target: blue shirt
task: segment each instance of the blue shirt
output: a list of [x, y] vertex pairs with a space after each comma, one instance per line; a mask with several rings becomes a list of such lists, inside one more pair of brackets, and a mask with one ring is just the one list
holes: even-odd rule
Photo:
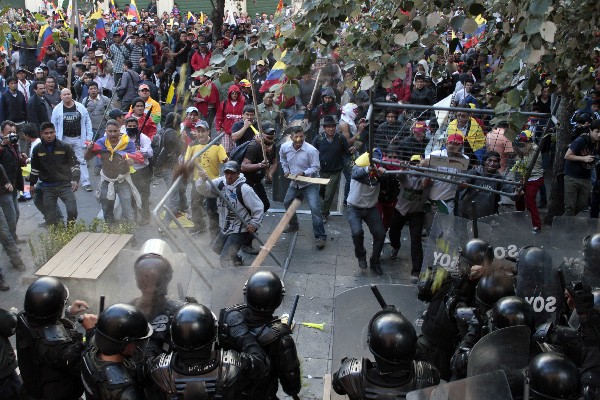
[[[305, 141], [297, 151], [293, 146], [294, 142], [285, 142], [280, 149], [280, 160], [284, 174], [302, 174], [308, 177], [318, 177], [320, 169], [319, 153], [317, 149]], [[301, 188], [309, 185], [311, 183], [292, 181], [290, 185], [294, 187]]]

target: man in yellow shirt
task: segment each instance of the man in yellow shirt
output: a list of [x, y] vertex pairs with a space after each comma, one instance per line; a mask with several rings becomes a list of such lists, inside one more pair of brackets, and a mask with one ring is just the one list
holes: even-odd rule
[[[196, 234], [204, 233], [207, 229], [202, 208], [205, 200], [206, 199], [206, 211], [208, 219], [209, 230], [212, 236], [217, 236], [219, 229], [218, 212], [216, 198], [204, 198], [197, 190], [192, 190], [191, 200], [192, 220], [194, 226], [191, 233]], [[223, 146], [219, 145], [213, 145], [200, 156], [194, 160], [194, 181], [199, 180], [199, 168], [203, 169], [211, 180], [215, 179], [219, 176], [221, 164], [227, 160], [227, 155]], [[191, 132], [194, 138], [188, 147], [185, 157], [186, 162], [192, 159], [193, 156], [207, 145], [210, 140], [209, 131], [209, 126], [206, 121], [200, 120], [195, 125]]]
[[[464, 139], [464, 154], [468, 156], [471, 160], [471, 162], [478, 165], [486, 151], [486, 137], [481, 126], [476, 119], [471, 116], [466, 112], [459, 111], [456, 115], [456, 119], [452, 120], [448, 125], [447, 132], [447, 137], [456, 134], [461, 135]], [[463, 107], [468, 108], [468, 106]]]

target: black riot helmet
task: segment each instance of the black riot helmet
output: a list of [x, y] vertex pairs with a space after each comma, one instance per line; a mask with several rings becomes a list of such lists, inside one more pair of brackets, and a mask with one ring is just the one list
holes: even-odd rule
[[173, 275], [173, 269], [169, 259], [171, 251], [167, 243], [160, 239], [150, 239], [144, 243], [140, 251], [141, 255], [135, 262], [134, 267], [136, 282], [138, 287], [142, 293], [152, 296], [163, 296], [167, 295], [168, 287]]
[[375, 314], [369, 324], [368, 337], [369, 349], [374, 356], [378, 367], [380, 371], [386, 373], [394, 371], [403, 370], [409, 367], [415, 356], [417, 339], [416, 331], [410, 321], [398, 311], [394, 309], [385, 309]]
[[583, 239], [583, 244], [584, 260], [590, 265], [597, 265], [600, 261], [600, 233], [595, 233], [597, 234], [589, 235]]
[[500, 299], [507, 296], [514, 296], [515, 294], [514, 278], [502, 272], [494, 272], [480, 279], [476, 287], [476, 294], [475, 294], [477, 302], [487, 310], [488, 310]]
[[[132, 357], [141, 356], [143, 360], [143, 353], [148, 340], [153, 332], [152, 328], [141, 311], [132, 305], [121, 303], [117, 303], [107, 308], [100, 314], [96, 325], [95, 342], [100, 353], [107, 355], [114, 355], [121, 354]], [[137, 354], [124, 354], [127, 346], [132, 343], [135, 344]]]
[[283, 283], [279, 277], [274, 272], [268, 271], [258, 271], [253, 274], [246, 282], [243, 289], [246, 302], [251, 309], [261, 312], [274, 312], [281, 304], [283, 300], [285, 292], [285, 288]]
[[571, 400], [578, 399], [581, 393], [580, 384], [580, 377], [579, 370], [575, 364], [564, 355], [554, 352], [539, 354], [532, 359], [528, 367], [526, 380], [529, 388], [530, 398], [537, 400]]
[[66, 286], [59, 280], [53, 277], [41, 277], [32, 283], [28, 288], [25, 295], [24, 305], [24, 309], [28, 319], [41, 323], [52, 322], [61, 317], [66, 303], [69, 296], [69, 292]]
[[461, 256], [468, 262], [469, 266], [478, 265], [482, 265], [487, 262], [491, 262], [493, 259], [493, 250], [487, 241], [477, 238], [475, 238], [468, 241], [460, 251]]
[[215, 340], [217, 333], [217, 326], [216, 319], [212, 312], [205, 306], [200, 304], [187, 304], [178, 310], [171, 323], [171, 335], [172, 341], [175, 347], [181, 350], [187, 350], [189, 351], [198, 350], [212, 345]]
[[600, 313], [600, 289], [595, 289], [591, 291], [594, 297], [594, 310], [599, 313]]
[[522, 248], [519, 252], [517, 263], [517, 270], [521, 269], [533, 272], [538, 271], [542, 271], [547, 267], [545, 266], [551, 265], [552, 261], [551, 256], [549, 252], [539, 247], [531, 246], [527, 246]]
[[534, 316], [534, 311], [531, 305], [525, 300], [519, 297], [513, 296], [507, 296], [497, 301], [493, 307], [491, 313], [490, 321], [491, 325], [491, 330], [494, 331], [508, 327], [522, 325], [529, 327], [532, 333], [535, 327]]

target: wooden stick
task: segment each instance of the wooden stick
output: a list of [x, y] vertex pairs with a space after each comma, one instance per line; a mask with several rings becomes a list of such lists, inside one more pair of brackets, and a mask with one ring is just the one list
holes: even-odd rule
[[332, 377], [329, 373], [325, 375], [323, 380], [324, 384], [324, 388], [323, 397], [324, 400], [329, 400], [331, 397]]
[[282, 234], [289, 222], [292, 217], [294, 216], [297, 209], [300, 205], [302, 201], [297, 198], [295, 198], [267, 240], [250, 267], [257, 267], [261, 265], [264, 261], [271, 250]]
[[319, 68], [315, 83], [315, 85], [312, 92], [309, 103], [312, 105], [314, 105], [313, 101], [314, 99], [315, 94], [318, 87], [318, 84], [321, 72], [321, 68], [320, 70]]
[[[255, 110], [255, 114], [257, 122], [259, 134], [260, 134], [261, 146], [263, 156], [263, 160], [266, 162], [268, 161], [267, 158], [266, 151], [263, 141], [262, 143], [262, 139], [263, 134], [262, 125], [258, 108], [259, 104], [258, 105], [256, 93], [253, 83], [251, 74], [251, 70], [250, 66], [247, 70], [247, 78], [251, 85], [251, 91], [253, 99]], [[247, 51], [245, 57], [247, 60]]]
[[321, 185], [325, 185], [329, 184], [330, 181], [331, 180], [327, 178], [309, 177], [293, 174], [289, 174], [287, 177], [292, 180], [309, 183], [319, 184]]

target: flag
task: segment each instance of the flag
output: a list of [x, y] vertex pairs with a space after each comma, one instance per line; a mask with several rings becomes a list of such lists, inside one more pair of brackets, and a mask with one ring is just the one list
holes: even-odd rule
[[169, 104], [176, 104], [177, 100], [175, 85], [173, 81], [169, 87], [166, 98], [166, 103]]
[[187, 19], [187, 25], [189, 25], [193, 23], [196, 23], [197, 21], [194, 15], [189, 11], [188, 10]]
[[92, 149], [93, 152], [107, 152], [111, 153], [110, 160], [114, 155], [116, 153], [123, 157], [133, 159], [136, 164], [144, 164], [144, 157], [137, 149], [134, 141], [131, 140], [127, 134], [122, 134], [116, 146], [113, 147], [110, 143], [108, 137], [104, 136], [96, 141]]
[[[286, 69], [286, 64], [280, 60], [281, 61], [277, 61], [267, 76], [266, 80], [263, 83], [259, 90], [260, 94], [266, 92], [273, 86], [277, 84], [284, 83], [287, 79], [284, 73], [285, 67]], [[287, 50], [281, 54], [281, 58], [283, 58]]]
[[204, 24], [205, 18], [203, 12], [201, 12], [199, 18], [199, 22], [202, 26]]
[[48, 24], [41, 27], [37, 47], [37, 59], [41, 62], [45, 56], [48, 46], [55, 42], [52, 35], [52, 28]]
[[478, 27], [473, 35], [476, 36], [480, 35], [485, 32], [487, 20], [480, 14], [475, 19], [475, 21], [478, 25]]
[[128, 19], [132, 19], [137, 22], [141, 21], [140, 18], [135, 1], [136, 0], [131, 0], [128, 11], [127, 16]]
[[91, 20], [97, 19], [97, 24], [96, 22], [95, 30], [96, 40], [99, 41], [103, 40], [107, 35], [105, 29], [105, 25], [101, 10], [99, 8], [96, 12], [89, 16]]
[[[283, 0], [279, 0], [279, 3], [278, 3], [275, 15], [280, 15], [283, 9]], [[275, 34], [275, 38], [279, 38], [279, 37], [281, 34], [280, 29], [280, 25], [278, 24], [276, 28]]]
[[109, 4], [111, 15], [115, 18], [117, 17], [117, 13], [116, 6], [114, 0], [110, 0]]
[[281, 12], [283, 9], [284, 5], [283, 0], [279, 0], [279, 2], [277, 6], [276, 13], [281, 13]]
[[69, 1], [66, 14], [67, 14], [67, 18], [70, 22], [71, 20], [71, 19], [73, 8], [73, 4], [72, 6], [73, 1], [71, 0], [69, 0]]

